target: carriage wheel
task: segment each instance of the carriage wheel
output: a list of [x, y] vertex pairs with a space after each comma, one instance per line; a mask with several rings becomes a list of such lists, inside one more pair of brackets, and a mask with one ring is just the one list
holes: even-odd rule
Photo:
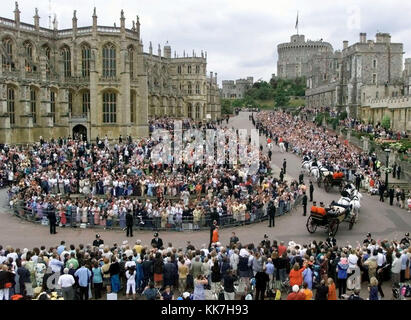
[[339, 221], [334, 219], [330, 221], [328, 228], [329, 229], [328, 232], [333, 234], [332, 235], [333, 237], [335, 236], [338, 230], [339, 225]]
[[315, 224], [313, 219], [311, 215], [310, 215], [307, 221], [306, 226], [309, 233], [315, 233], [315, 232], [317, 228], [317, 224]]

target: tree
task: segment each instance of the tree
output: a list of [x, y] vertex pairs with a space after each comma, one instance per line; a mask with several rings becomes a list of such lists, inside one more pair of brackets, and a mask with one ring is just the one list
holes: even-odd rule
[[224, 99], [222, 99], [221, 102], [221, 113], [224, 114], [232, 114], [233, 112], [233, 108], [232, 108], [230, 100]]
[[285, 93], [284, 92], [280, 92], [280, 93], [275, 95], [274, 100], [277, 108], [278, 107], [283, 107], [288, 106], [290, 99], [290, 97], [285, 95]]
[[391, 121], [389, 116], [387, 115], [385, 115], [382, 120], [381, 122], [381, 126], [385, 129], [387, 130], [390, 129], [391, 125]]

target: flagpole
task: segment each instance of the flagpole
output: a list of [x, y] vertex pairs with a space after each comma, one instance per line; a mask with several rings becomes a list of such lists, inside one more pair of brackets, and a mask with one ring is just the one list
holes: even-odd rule
[[298, 27], [299, 21], [298, 22], [299, 18], [298, 20], [299, 17], [299, 11], [297, 11], [297, 25], [296, 23], [297, 31], [297, 35], [299, 35], [299, 25]]

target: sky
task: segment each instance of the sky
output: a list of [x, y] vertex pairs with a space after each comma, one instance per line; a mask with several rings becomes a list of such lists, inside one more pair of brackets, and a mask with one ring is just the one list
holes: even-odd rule
[[[151, 40], [155, 53], [159, 44], [163, 47], [167, 40], [172, 48], [172, 57], [175, 50], [181, 58], [184, 50], [191, 56], [194, 49], [198, 57], [202, 50], [207, 51], [208, 59], [208, 72], [217, 72], [220, 86], [222, 80], [233, 80], [250, 76], [256, 81], [260, 79], [269, 81], [273, 73], [277, 74], [277, 44], [289, 41], [291, 35], [296, 34], [296, 20], [298, 11], [299, 33], [312, 40], [323, 40], [332, 44], [335, 51], [341, 49], [343, 40], [348, 40], [350, 44], [358, 42], [360, 32], [367, 32], [367, 39], [374, 39], [377, 32], [386, 32], [391, 34], [393, 42], [404, 42], [404, 58], [411, 57], [411, 23], [408, 15], [411, 10], [411, 1], [395, 0], [386, 1], [380, 0], [313, 0], [309, 1], [297, 0], [278, 1], [272, 0], [106, 0], [20, 0], [21, 21], [32, 24], [35, 8], [38, 7], [41, 27], [49, 27], [49, 1], [50, 1], [52, 15], [56, 14], [59, 29], [71, 28], [73, 11], [77, 10], [78, 26], [91, 26], [93, 7], [97, 8], [98, 24], [107, 26], [120, 25], [120, 13], [123, 8], [126, 19], [126, 28], [131, 28], [133, 22], [139, 14], [144, 49], [147, 53]], [[2, 6], [0, 16], [13, 19], [14, 15], [15, 0], [1, 0]]]

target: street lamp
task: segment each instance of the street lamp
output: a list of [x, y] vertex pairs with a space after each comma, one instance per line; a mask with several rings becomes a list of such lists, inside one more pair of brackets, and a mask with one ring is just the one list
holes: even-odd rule
[[387, 149], [384, 150], [386, 154], [386, 175], [385, 180], [386, 190], [388, 190], [388, 179], [389, 163], [389, 155], [391, 151], [391, 150], [387, 148]]

